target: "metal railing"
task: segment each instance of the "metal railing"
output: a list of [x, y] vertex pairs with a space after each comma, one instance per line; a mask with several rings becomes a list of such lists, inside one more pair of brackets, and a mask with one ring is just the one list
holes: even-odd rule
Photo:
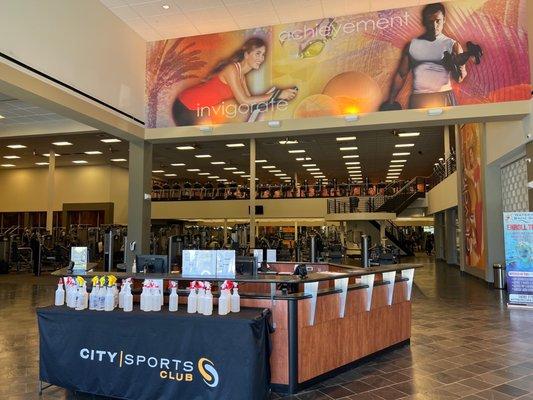
[[429, 189], [433, 188], [452, 174], [457, 170], [456, 156], [453, 154], [444, 160], [438, 162], [434, 167], [433, 172], [428, 179]]

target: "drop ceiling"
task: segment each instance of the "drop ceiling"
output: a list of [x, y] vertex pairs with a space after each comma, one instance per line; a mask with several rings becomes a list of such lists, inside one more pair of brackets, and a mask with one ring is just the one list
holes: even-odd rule
[[190, 36], [301, 21], [344, 15], [357, 14], [372, 11], [431, 3], [427, 0], [151, 0], [100, 0], [103, 4], [147, 41], [152, 41], [170, 38]]
[[62, 116], [54, 113], [42, 108], [28, 103], [24, 101], [13, 98], [0, 93], [0, 116], [5, 117], [0, 119], [0, 135], [3, 128], [25, 125], [31, 125], [50, 122], [65, 121], [69, 120]]

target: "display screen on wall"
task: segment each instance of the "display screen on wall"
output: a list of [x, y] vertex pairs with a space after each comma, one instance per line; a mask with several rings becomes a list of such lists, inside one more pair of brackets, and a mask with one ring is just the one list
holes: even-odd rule
[[290, 119], [357, 114], [406, 108], [421, 108], [498, 102], [529, 99], [531, 93], [526, 20], [525, 0], [466, 0], [382, 11], [214, 34], [153, 42], [147, 45], [146, 94], [146, 122], [148, 128]]
[[466, 124], [461, 126], [459, 131], [460, 137], [462, 169], [461, 174], [462, 206], [464, 226], [465, 244], [465, 260], [468, 267], [476, 268], [484, 270], [486, 266], [485, 255], [484, 219], [483, 214], [483, 179], [481, 133], [481, 129], [479, 124]]

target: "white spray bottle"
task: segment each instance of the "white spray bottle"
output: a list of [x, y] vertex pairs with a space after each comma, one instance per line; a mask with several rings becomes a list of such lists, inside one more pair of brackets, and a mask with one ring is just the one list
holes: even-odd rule
[[178, 310], [178, 296], [176, 290], [177, 290], [176, 286], [177, 286], [175, 282], [171, 281], [170, 280], [169, 285], [171, 292], [169, 296], [169, 311], [174, 312]]
[[197, 311], [198, 296], [196, 292], [196, 281], [192, 281], [189, 286], [190, 292], [188, 296], [187, 305], [187, 312], [190, 313], [196, 313]]
[[133, 309], [133, 296], [131, 292], [130, 282], [126, 280], [126, 286], [122, 289], [121, 294], [123, 291], [125, 292], [123, 297], [123, 310], [126, 312], [131, 312]]
[[203, 310], [203, 315], [212, 315], [213, 309], [213, 296], [211, 290], [211, 285], [209, 282], [205, 282], [205, 292]]
[[233, 293], [231, 296], [231, 312], [235, 313], [240, 312], [240, 296], [238, 292], [238, 284], [234, 283], [233, 289]]
[[64, 279], [60, 278], [58, 283], [58, 287], [55, 293], [55, 306], [63, 306], [65, 301], [65, 291], [63, 287], [63, 280]]

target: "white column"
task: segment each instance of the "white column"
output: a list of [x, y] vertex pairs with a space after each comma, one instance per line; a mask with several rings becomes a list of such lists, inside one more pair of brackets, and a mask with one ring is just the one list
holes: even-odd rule
[[53, 217], [55, 197], [55, 153], [52, 149], [49, 153], [48, 184], [47, 202], [47, 206], [46, 229], [51, 235], [53, 231]]
[[256, 222], [255, 217], [256, 193], [256, 144], [255, 139], [251, 138], [250, 141], [250, 197], [249, 201], [250, 215], [250, 250], [255, 248]]

